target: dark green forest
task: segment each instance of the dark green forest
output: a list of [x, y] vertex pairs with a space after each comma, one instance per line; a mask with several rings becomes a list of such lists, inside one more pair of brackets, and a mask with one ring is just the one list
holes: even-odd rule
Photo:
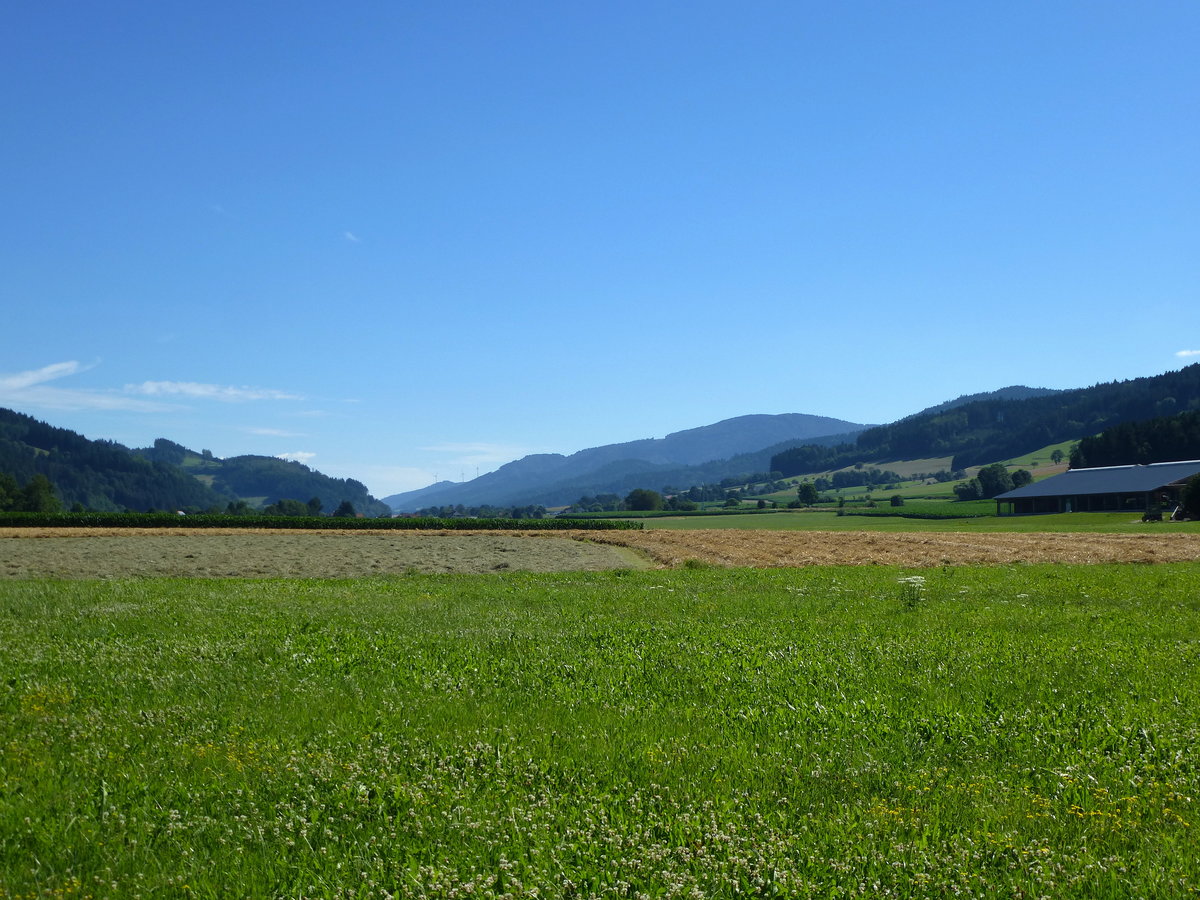
[[18, 412], [0, 408], [0, 472], [10, 477], [18, 490], [25, 490], [37, 475], [51, 482], [63, 509], [79, 508], [101, 512], [161, 510], [216, 511], [246, 509], [291, 498], [307, 505], [316, 497], [327, 515], [346, 503], [367, 516], [389, 515], [391, 509], [369, 495], [365, 485], [351, 479], [330, 478], [299, 463], [268, 457], [246, 456], [218, 459], [207, 451], [197, 452], [162, 438], [153, 447], [133, 450], [115, 442], [91, 440], [68, 429], [55, 427]]
[[1193, 410], [1172, 416], [1158, 417], [1144, 421], [1123, 423], [1098, 434], [1083, 438], [1071, 453], [1072, 468], [1082, 468], [1178, 461], [1200, 459], [1200, 411]]
[[860, 432], [855, 441], [834, 447], [800, 446], [783, 451], [771, 457], [771, 468], [787, 475], [805, 474], [876, 461], [953, 456], [952, 468], [956, 470], [1009, 458], [1052, 443], [1081, 439], [1121, 424], [1200, 409], [1200, 363], [1158, 376], [1100, 384], [1086, 388], [1020, 399], [995, 398], [967, 403], [947, 410], [921, 414]]
[[11, 476], [21, 485], [26, 485], [37, 475], [45, 476], [53, 485], [64, 508], [80, 507], [100, 511], [223, 507], [233, 498], [217, 492], [175, 466], [149, 460], [131, 453], [129, 449], [115, 442], [90, 440], [72, 431], [48, 425], [29, 416], [0, 408], [0, 471]]

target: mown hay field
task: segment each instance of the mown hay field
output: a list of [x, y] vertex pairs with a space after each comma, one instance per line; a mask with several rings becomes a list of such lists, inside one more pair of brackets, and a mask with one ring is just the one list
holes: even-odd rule
[[893, 533], [874, 531], [819, 532], [724, 529], [682, 531], [653, 529], [648, 531], [595, 534], [586, 539], [638, 549], [652, 557], [659, 565], [676, 566], [692, 560], [715, 565], [769, 567], [786, 566], [878, 564], [925, 567], [952, 565], [1030, 563], [1173, 562], [1200, 560], [1200, 533], [1142, 534], [1071, 533], [985, 533], [927, 532]]
[[629, 548], [558, 537], [561, 532], [367, 531], [320, 531], [217, 529], [0, 528], [0, 577], [113, 578], [133, 576], [342, 578], [420, 572], [576, 571], [647, 567], [647, 557]]
[[351, 577], [419, 572], [575, 571], [694, 564], [767, 567], [811, 565], [874, 564], [921, 566], [1019, 563], [1174, 562], [1200, 559], [1200, 532], [1120, 534], [1092, 533], [992, 533], [847, 531], [843, 532], [773, 531], [729, 529], [521, 532], [381, 532], [149, 529], [0, 528], [0, 578], [54, 577], [75, 578], [142, 576], [221, 577]]

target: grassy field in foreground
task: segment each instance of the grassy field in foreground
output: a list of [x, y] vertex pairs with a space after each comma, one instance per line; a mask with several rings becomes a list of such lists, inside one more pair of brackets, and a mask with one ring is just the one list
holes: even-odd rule
[[769, 896], [1178, 897], [1200, 889], [1200, 639], [1200, 566], [950, 568], [911, 573], [880, 567], [481, 576], [416, 576], [344, 581], [216, 581], [8, 582], [0, 591], [0, 897], [698, 897]]
[[1200, 522], [1176, 522], [1142, 523], [1140, 513], [1077, 513], [1022, 516], [992, 516], [957, 519], [925, 519], [885, 516], [837, 515], [835, 510], [802, 510], [705, 517], [668, 517], [644, 519], [644, 528], [728, 528], [832, 531], [843, 530], [990, 532], [1089, 532], [1171, 534], [1200, 532]]

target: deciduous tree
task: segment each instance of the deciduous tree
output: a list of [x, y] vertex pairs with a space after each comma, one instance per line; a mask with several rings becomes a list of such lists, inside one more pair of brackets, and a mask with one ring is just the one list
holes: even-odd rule
[[648, 511], [659, 510], [663, 509], [663, 498], [661, 494], [654, 490], [638, 488], [631, 491], [625, 498], [625, 506], [630, 510]]
[[1200, 519], [1200, 474], [1189, 479], [1184, 486], [1181, 499], [1185, 515], [1192, 519]]
[[19, 494], [16, 508], [21, 511], [34, 512], [59, 512], [61, 508], [61, 503], [56, 493], [54, 486], [46, 476], [38, 474], [33, 476]]
[[994, 463], [980, 468], [976, 477], [979, 483], [983, 499], [989, 499], [1013, 489], [1013, 479], [1005, 466], [1000, 463]]
[[1018, 469], [1011, 473], [1011, 478], [1014, 489], [1025, 486], [1032, 483], [1033, 479], [1032, 473], [1025, 469]]
[[800, 504], [804, 506], [811, 506], [819, 501], [819, 494], [815, 485], [809, 481], [801, 481], [797, 488], [797, 499]]

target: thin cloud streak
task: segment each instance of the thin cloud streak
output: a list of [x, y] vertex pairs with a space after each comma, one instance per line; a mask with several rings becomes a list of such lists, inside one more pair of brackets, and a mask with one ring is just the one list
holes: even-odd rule
[[1175, 353], [1176, 356], [1180, 358], [1187, 358], [1200, 356], [1200, 350], [1180, 350]]
[[244, 386], [240, 387], [190, 382], [162, 381], [146, 381], [139, 384], [126, 385], [124, 390], [128, 393], [152, 396], [180, 396], [195, 399], [209, 399], [224, 402], [242, 402], [260, 400], [292, 400], [303, 399], [298, 395], [278, 390]]
[[99, 410], [104, 411], [166, 412], [179, 408], [172, 404], [137, 399], [118, 392], [55, 387], [47, 382], [80, 373], [94, 367], [72, 360], [52, 364], [33, 370], [0, 375], [0, 405], [15, 408], [73, 411]]
[[86, 367], [77, 361], [71, 360], [48, 365], [38, 369], [0, 376], [0, 390], [20, 390], [80, 372], [90, 367]]
[[307, 435], [303, 433], [272, 428], [260, 427], [262, 428], [250, 428], [244, 429], [246, 433], [254, 435], [273, 437], [287, 437], [291, 438], [300, 437], [306, 437]]
[[139, 384], [128, 384], [119, 390], [62, 388], [49, 383], [93, 369], [96, 364], [87, 365], [75, 360], [67, 360], [34, 369], [0, 375], [0, 405], [16, 408], [28, 408], [73, 411], [95, 410], [102, 411], [167, 412], [181, 409], [180, 404], [143, 397], [183, 400], [213, 400], [230, 403], [267, 400], [299, 400], [302, 396], [277, 389], [232, 386], [176, 381], [146, 381]]

